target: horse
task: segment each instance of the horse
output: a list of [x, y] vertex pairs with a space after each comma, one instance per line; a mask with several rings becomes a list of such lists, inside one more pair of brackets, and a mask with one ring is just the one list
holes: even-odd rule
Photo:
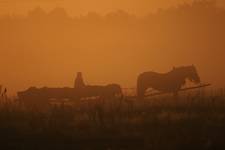
[[174, 93], [175, 96], [184, 84], [185, 85], [187, 79], [197, 84], [200, 83], [200, 78], [194, 65], [190, 65], [192, 66], [184, 66], [175, 68], [175, 67], [170, 71], [166, 73], [160, 73], [149, 71], [151, 72], [145, 72], [139, 75], [137, 81], [137, 94], [138, 98], [143, 99], [145, 95], [146, 90], [150, 88], [151, 88], [158, 91], [165, 92]]

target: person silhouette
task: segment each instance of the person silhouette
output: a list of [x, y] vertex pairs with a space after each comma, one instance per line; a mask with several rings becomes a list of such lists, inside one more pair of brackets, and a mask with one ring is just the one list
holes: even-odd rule
[[74, 88], [79, 90], [84, 88], [85, 86], [82, 75], [82, 72], [78, 72], [77, 75], [76, 80], [75, 78]]

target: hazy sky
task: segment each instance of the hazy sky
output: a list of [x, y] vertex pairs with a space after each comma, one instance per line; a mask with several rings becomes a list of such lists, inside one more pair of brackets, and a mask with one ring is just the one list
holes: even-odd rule
[[[0, 0], [0, 13], [18, 13], [23, 14], [32, 9], [35, 7], [40, 6], [48, 10], [53, 8], [56, 7], [64, 7], [70, 14], [75, 15], [83, 14], [88, 12], [89, 11], [94, 11], [102, 13], [105, 13], [119, 9], [123, 9], [131, 13], [133, 13], [141, 15], [145, 14], [149, 12], [157, 10], [159, 8], [167, 8], [173, 6], [175, 6], [180, 3], [189, 2], [194, 1], [192, 0]], [[225, 6], [225, 1], [223, 0], [217, 0], [218, 3]]]

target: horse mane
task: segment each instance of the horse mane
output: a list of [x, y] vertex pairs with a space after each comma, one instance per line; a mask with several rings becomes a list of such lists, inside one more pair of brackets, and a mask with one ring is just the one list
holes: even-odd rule
[[[196, 67], [193, 65], [188, 65], [190, 66], [185, 66], [173, 67], [172, 70], [168, 71], [169, 72], [159, 73], [160, 74], [166, 74], [174, 72], [178, 72], [182, 70], [184, 70], [191, 69], [196, 70]], [[150, 71], [144, 72], [139, 75], [139, 76], [142, 75], [147, 74], [152, 72], [156, 72], [152, 70]]]
[[195, 69], [195, 66], [193, 65], [189, 65], [191, 66], [185, 66], [173, 67], [173, 68], [170, 72], [183, 70], [190, 69]]
[[175, 67], [174, 66], [172, 70], [167, 73], [169, 74], [171, 73], [174, 74], [172, 73], [176, 74], [180, 74], [184, 73], [182, 74], [189, 72], [197, 72], [196, 69], [197, 68], [193, 65], [189, 65], [191, 66], [185, 66]]

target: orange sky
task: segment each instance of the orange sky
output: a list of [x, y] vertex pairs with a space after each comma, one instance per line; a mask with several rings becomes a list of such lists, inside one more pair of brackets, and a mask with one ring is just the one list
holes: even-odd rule
[[[0, 0], [0, 13], [18, 13], [23, 14], [32, 9], [35, 7], [40, 6], [44, 9], [49, 10], [56, 7], [62, 7], [66, 9], [70, 14], [75, 15], [84, 14], [88, 12], [89, 11], [95, 11], [100, 13], [104, 13], [117, 10], [118, 9], [122, 9], [135, 14], [143, 15], [152, 11], [154, 11], [158, 9], [159, 8], [166, 8], [174, 6], [186, 2], [190, 2], [194, 0]], [[224, 0], [217, 0], [218, 4], [222, 6], [225, 6], [225, 4]]]

